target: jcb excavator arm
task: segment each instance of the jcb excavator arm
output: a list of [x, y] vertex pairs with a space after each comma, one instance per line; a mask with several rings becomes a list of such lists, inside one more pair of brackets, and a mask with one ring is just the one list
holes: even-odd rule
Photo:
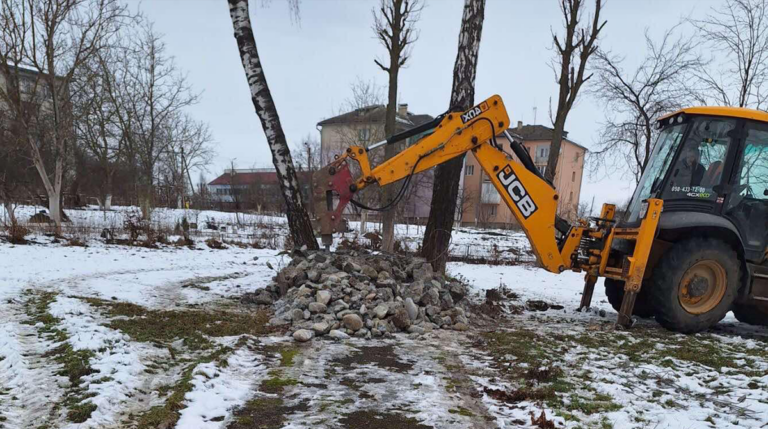
[[[378, 166], [372, 169], [368, 157], [368, 151], [384, 144], [390, 144], [403, 139], [402, 134], [370, 147], [352, 146], [326, 168], [316, 173], [314, 182], [315, 205], [324, 243], [329, 244], [329, 239], [339, 222], [345, 205], [354, 198], [354, 194], [373, 184], [384, 186], [404, 179], [472, 151], [481, 165], [525, 232], [541, 265], [551, 272], [559, 273], [569, 266], [558, 248], [556, 229], [557, 194], [553, 187], [540, 176], [531, 163], [532, 171], [493, 143], [497, 134], [509, 126], [509, 118], [501, 98], [495, 95], [466, 112], [453, 112], [443, 115], [428, 125], [434, 129], [432, 133]], [[359, 164], [361, 175], [353, 180], [348, 164], [351, 160]], [[333, 208], [334, 196], [339, 196], [338, 204]], [[522, 158], [527, 157], [527, 152], [523, 151]], [[406, 131], [412, 137], [414, 131]]]
[[[507, 134], [514, 156], [504, 151], [496, 142], [495, 137], [509, 126], [509, 118], [500, 96], [493, 96], [465, 112], [447, 112], [431, 122], [391, 137], [370, 147], [352, 146], [326, 167], [316, 172], [313, 177], [314, 206], [324, 244], [329, 247], [348, 202], [361, 206], [353, 197], [358, 192], [371, 184], [386, 185], [402, 180], [404, 184], [396, 199], [379, 209], [390, 209], [403, 194], [411, 176], [472, 151], [492, 183], [524, 231], [541, 266], [550, 272], [559, 273], [568, 269], [586, 273], [584, 290], [580, 308], [589, 307], [596, 279], [602, 276], [625, 281], [625, 292], [618, 319], [619, 324], [629, 326], [636, 296], [640, 290], [663, 204], [659, 199], [647, 199], [639, 228], [615, 228], [615, 206], [604, 204], [601, 216], [571, 225], [557, 216], [558, 195], [554, 187], [541, 176], [524, 148]], [[432, 131], [416, 143], [372, 169], [367, 155], [370, 150], [424, 133]], [[630, 255], [615, 255], [610, 252], [613, 238], [634, 242], [634, 249]], [[361, 174], [353, 179], [349, 166], [350, 162], [358, 163]]]

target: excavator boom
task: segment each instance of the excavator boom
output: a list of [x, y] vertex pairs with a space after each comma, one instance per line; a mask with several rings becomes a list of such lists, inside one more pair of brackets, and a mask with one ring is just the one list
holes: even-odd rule
[[[323, 242], [328, 248], [332, 242], [332, 233], [337, 232], [347, 203], [365, 207], [354, 199], [356, 193], [373, 184], [381, 186], [403, 181], [402, 189], [394, 199], [379, 210], [391, 209], [402, 195], [412, 176], [465, 154], [471, 151], [525, 233], [540, 266], [553, 273], [569, 270], [587, 272], [583, 306], [588, 306], [597, 276], [606, 276], [626, 281], [628, 313], [620, 315], [620, 322], [629, 323], [635, 296], [640, 287], [662, 206], [661, 200], [648, 200], [648, 214], [638, 229], [616, 229], [614, 219], [615, 207], [604, 204], [602, 217], [590, 221], [582, 220], [572, 226], [557, 216], [559, 195], [551, 184], [541, 176], [524, 147], [507, 135], [513, 154], [506, 152], [496, 141], [496, 136], [505, 133], [510, 121], [501, 97], [495, 95], [464, 112], [448, 112], [428, 123], [396, 135], [368, 147], [350, 146], [331, 163], [313, 175], [313, 191], [314, 205]], [[417, 142], [374, 168], [370, 166], [369, 152], [386, 144], [392, 144], [424, 133], [428, 133]], [[613, 236], [637, 242], [634, 254], [614, 267], [608, 264]], [[353, 178], [349, 163], [357, 164], [360, 174]]]

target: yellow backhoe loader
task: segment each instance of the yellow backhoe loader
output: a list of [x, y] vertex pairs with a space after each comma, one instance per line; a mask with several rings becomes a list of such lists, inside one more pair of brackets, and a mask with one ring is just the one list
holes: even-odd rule
[[[495, 138], [507, 132], [510, 122], [501, 97], [495, 95], [464, 112], [446, 112], [430, 122], [388, 138], [369, 147], [352, 146], [313, 176], [314, 205], [324, 245], [330, 245], [348, 203], [357, 204], [354, 195], [370, 185], [382, 186], [402, 181], [400, 192], [381, 210], [393, 207], [402, 196], [412, 176], [471, 151], [523, 229], [540, 266], [555, 274], [568, 270], [586, 273], [580, 308], [589, 308], [597, 278], [604, 277], [607, 298], [618, 312], [618, 324], [627, 327], [634, 323], [633, 316], [653, 317], [666, 328], [685, 333], [699, 332], [717, 323], [732, 309], [741, 322], [768, 326], [768, 113], [739, 108], [703, 107], [684, 109], [659, 119], [659, 138], [623, 218], [617, 219], [615, 205], [605, 204], [598, 218], [583, 219], [571, 224], [557, 215], [558, 193], [536, 168], [524, 147], [506, 134], [512, 152], [504, 151]], [[426, 133], [424, 137], [374, 169], [369, 162], [370, 150]], [[352, 177], [349, 163], [356, 163], [359, 177]]]

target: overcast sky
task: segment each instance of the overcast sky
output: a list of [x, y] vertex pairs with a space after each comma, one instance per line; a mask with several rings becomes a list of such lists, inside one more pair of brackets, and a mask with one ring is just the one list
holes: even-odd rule
[[[293, 23], [284, 0], [251, 0], [251, 12], [257, 44], [267, 77], [286, 135], [291, 145], [308, 135], [318, 138], [317, 122], [334, 114], [350, 93], [349, 86], [357, 77], [386, 84], [386, 75], [372, 61], [386, 52], [373, 37], [371, 11], [379, 0], [302, 0], [300, 23]], [[263, 131], [255, 114], [240, 61], [225, 0], [145, 0], [136, 3], [164, 36], [168, 49], [195, 89], [202, 92], [201, 102], [190, 110], [193, 115], [209, 123], [214, 137], [217, 156], [207, 177], [210, 181], [233, 161], [238, 168], [271, 166], [271, 159]], [[561, 17], [556, 0], [487, 0], [476, 86], [476, 101], [498, 93], [503, 97], [513, 124], [520, 120], [527, 124], [535, 123], [552, 126], [548, 116], [549, 99], [556, 94], [557, 88], [549, 63], [552, 57], [550, 31], [561, 29]], [[408, 103], [410, 112], [436, 115], [444, 111], [448, 104], [463, 4], [462, 0], [428, 0], [417, 25], [420, 32], [408, 67], [401, 71], [399, 79], [399, 103]], [[600, 45], [627, 57], [627, 66], [644, 55], [644, 32], [646, 28], [654, 35], [660, 35], [684, 16], [693, 14], [699, 16], [720, 3], [716, 0], [609, 0], [603, 12], [608, 21]], [[601, 107], [584, 94], [568, 118], [569, 138], [589, 148], [595, 147], [600, 124], [605, 114]], [[634, 187], [630, 179], [615, 173], [608, 177], [586, 177], [581, 201], [617, 202], [628, 199]]]

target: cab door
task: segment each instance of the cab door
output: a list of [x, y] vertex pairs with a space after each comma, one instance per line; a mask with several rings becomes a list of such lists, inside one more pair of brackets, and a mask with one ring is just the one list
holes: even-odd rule
[[747, 259], [758, 264], [764, 258], [768, 244], [768, 124], [748, 121], [746, 125], [745, 135], [736, 158], [731, 179], [731, 191], [728, 196], [723, 212], [725, 216], [735, 224], [740, 232], [746, 251]]

